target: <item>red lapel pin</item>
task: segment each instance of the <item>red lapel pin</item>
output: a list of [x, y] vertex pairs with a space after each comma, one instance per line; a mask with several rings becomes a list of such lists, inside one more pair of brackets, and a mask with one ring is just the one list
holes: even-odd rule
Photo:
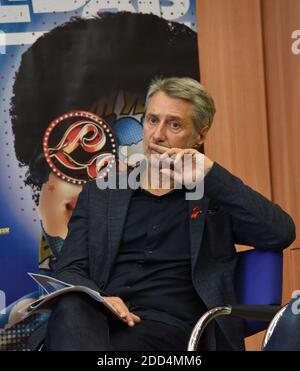
[[194, 209], [193, 207], [193, 213], [192, 211], [191, 218], [193, 219], [197, 219], [198, 217], [202, 212], [199, 207], [195, 207]]

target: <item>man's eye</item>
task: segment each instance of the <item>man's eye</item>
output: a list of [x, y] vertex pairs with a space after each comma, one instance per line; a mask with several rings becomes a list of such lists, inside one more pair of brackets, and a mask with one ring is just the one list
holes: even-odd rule
[[176, 122], [177, 121], [173, 121], [169, 123], [171, 124], [170, 125], [171, 129], [177, 130], [181, 127], [180, 123]]
[[156, 124], [158, 120], [156, 120], [158, 119], [154, 117], [150, 117], [148, 120], [148, 122], [152, 125]]

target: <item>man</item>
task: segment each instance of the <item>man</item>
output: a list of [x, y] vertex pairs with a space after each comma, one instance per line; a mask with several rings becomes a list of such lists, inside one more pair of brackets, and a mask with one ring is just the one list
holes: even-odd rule
[[[62, 297], [53, 310], [49, 320], [46, 335], [46, 346], [48, 350], [185, 350], [192, 327], [206, 309], [227, 302], [235, 303], [233, 282], [236, 259], [234, 243], [250, 245], [262, 249], [280, 250], [290, 245], [296, 236], [293, 220], [280, 208], [247, 186], [239, 179], [196, 149], [204, 143], [215, 112], [214, 101], [198, 82], [190, 78], [168, 78], [155, 80], [151, 85], [147, 94], [144, 127], [144, 152], [148, 159], [154, 154], [162, 162], [173, 166], [168, 169], [159, 165], [160, 173], [171, 176], [170, 189], [154, 186], [149, 175], [137, 190], [127, 189], [113, 189], [99, 190], [95, 181], [87, 183], [80, 195], [69, 224], [69, 232], [55, 267], [55, 277], [69, 283], [84, 285], [101, 292], [125, 320], [124, 324], [114, 319], [100, 306], [77, 294]], [[244, 350], [242, 322], [238, 319], [223, 319], [208, 331], [200, 348], [207, 350]], [[196, 160], [190, 170], [190, 178], [181, 175], [176, 164], [186, 154], [203, 161], [203, 170], [195, 168]], [[204, 196], [200, 199], [187, 201], [185, 195], [189, 192], [186, 178], [199, 183], [204, 182]], [[182, 189], [176, 186], [182, 181]]]

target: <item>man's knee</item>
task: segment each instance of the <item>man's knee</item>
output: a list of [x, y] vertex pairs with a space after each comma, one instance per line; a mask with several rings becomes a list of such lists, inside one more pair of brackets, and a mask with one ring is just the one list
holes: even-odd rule
[[85, 299], [82, 295], [82, 294], [74, 292], [72, 292], [70, 293], [64, 294], [63, 296], [59, 297], [57, 302], [55, 306], [56, 308], [60, 308], [62, 310], [67, 310], [71, 307], [69, 306], [76, 306], [74, 307], [80, 306]]
[[90, 298], [86, 295], [78, 293], [69, 293], [60, 297], [53, 309], [48, 322], [46, 334], [46, 348], [49, 350], [85, 350], [108, 349], [109, 345], [109, 331], [107, 319], [101, 310], [101, 305]]
[[51, 315], [55, 317], [59, 316], [66, 319], [76, 320], [78, 318], [82, 318], [83, 314], [87, 315], [90, 309], [91, 311], [95, 305], [90, 298], [80, 293], [67, 293], [58, 299], [54, 307]]

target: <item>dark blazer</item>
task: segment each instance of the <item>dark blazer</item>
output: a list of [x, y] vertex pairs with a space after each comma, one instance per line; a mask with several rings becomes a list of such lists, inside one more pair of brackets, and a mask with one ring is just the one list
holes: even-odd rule
[[[237, 256], [234, 244], [249, 245], [259, 249], [281, 250], [289, 246], [295, 239], [295, 227], [292, 218], [280, 208], [247, 186], [238, 178], [216, 163], [205, 177], [204, 186], [204, 198], [189, 202], [190, 215], [197, 206], [201, 212], [197, 218], [190, 218], [190, 239], [192, 278], [195, 289], [208, 308], [227, 303], [235, 303], [234, 282], [234, 274]], [[119, 248], [127, 212], [133, 191], [129, 189], [99, 190], [95, 180], [86, 184], [81, 193], [68, 226], [69, 232], [63, 246], [61, 254], [54, 267], [56, 278], [77, 285], [84, 285], [101, 292], [108, 281]], [[226, 349], [243, 350], [244, 346], [242, 323], [241, 319], [221, 318], [217, 322], [227, 341]], [[212, 350], [217, 349], [215, 334], [212, 330], [207, 336], [207, 349]], [[35, 347], [43, 337], [45, 329], [41, 328], [31, 339], [31, 346]]]

